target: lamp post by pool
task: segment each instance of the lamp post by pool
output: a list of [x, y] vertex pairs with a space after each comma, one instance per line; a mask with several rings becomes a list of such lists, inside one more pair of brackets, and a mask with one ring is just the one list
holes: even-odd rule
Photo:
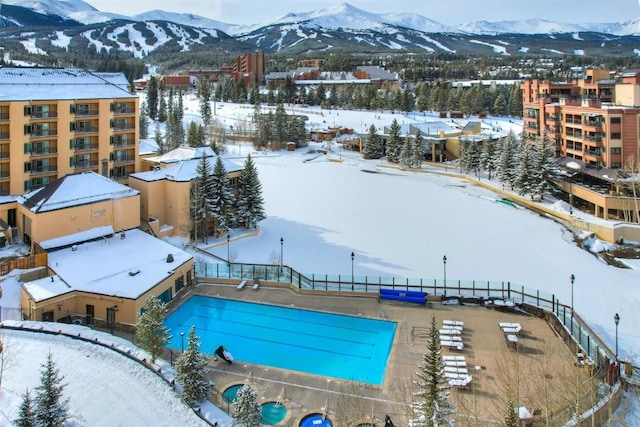
[[443, 260], [443, 264], [444, 282], [444, 286], [446, 289], [446, 266], [447, 258], [445, 254], [442, 259]]
[[615, 313], [614, 317], [615, 327], [615, 352], [616, 364], [618, 361], [618, 327], [620, 319], [619, 313]]
[[571, 274], [570, 278], [571, 286], [571, 334], [573, 334], [573, 327], [574, 307], [574, 289], [575, 275]]
[[228, 233], [226, 237], [227, 239], [227, 246], [228, 252], [227, 260], [229, 267], [230, 265], [230, 236]]
[[284, 240], [281, 236], [280, 241], [281, 250], [280, 263], [280, 271], [282, 274], [283, 266], [283, 246]]
[[184, 332], [182, 332], [180, 333], [181, 341], [181, 352], [184, 353]]
[[352, 292], [354, 289], [354, 259], [355, 255], [354, 252], [351, 252], [351, 273], [352, 278], [351, 282], [351, 286]]

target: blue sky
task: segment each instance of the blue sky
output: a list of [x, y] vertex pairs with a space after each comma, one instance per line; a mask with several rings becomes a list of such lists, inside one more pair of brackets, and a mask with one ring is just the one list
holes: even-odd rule
[[[383, 2], [379, 0], [352, 0], [347, 2], [355, 7], [374, 13], [413, 12], [447, 25], [456, 25], [479, 20], [494, 21], [540, 18], [560, 22], [577, 23], [623, 22], [640, 17], [639, 0], [618, 0], [607, 2], [600, 0], [474, 0], [402, 0], [394, 2]], [[254, 24], [273, 20], [289, 12], [308, 12], [341, 4], [345, 1], [291, 0], [265, 1], [243, 0], [183, 0], [172, 2], [164, 2], [157, 0], [90, 0], [86, 2], [101, 11], [133, 15], [150, 10], [159, 9], [172, 12], [191, 13], [230, 24]]]

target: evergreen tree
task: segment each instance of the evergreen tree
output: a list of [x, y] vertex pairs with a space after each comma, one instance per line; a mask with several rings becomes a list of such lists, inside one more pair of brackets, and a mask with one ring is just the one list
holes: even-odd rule
[[246, 384], [237, 391], [237, 399], [234, 405], [234, 411], [232, 423], [233, 426], [254, 427], [259, 427], [262, 416], [262, 409], [258, 401], [257, 394], [249, 385]]
[[37, 425], [35, 404], [28, 389], [27, 388], [24, 394], [23, 393], [22, 401], [19, 408], [18, 417], [14, 422], [16, 427], [36, 427]]
[[386, 152], [388, 161], [396, 163], [399, 161], [400, 154], [402, 147], [402, 143], [400, 133], [401, 129], [399, 124], [395, 118], [391, 124], [390, 131], [390, 135], [387, 144], [387, 148]]
[[487, 172], [489, 181], [492, 177], [492, 173], [496, 170], [499, 158], [497, 145], [495, 139], [490, 138], [486, 140], [485, 139], [482, 151], [480, 155], [480, 168]]
[[159, 127], [157, 123], [156, 124], [155, 133], [155, 137], [156, 143], [158, 146], [158, 154], [163, 154], [167, 152], [165, 143], [163, 138]]
[[546, 191], [549, 186], [551, 171], [553, 164], [553, 157], [554, 149], [553, 144], [546, 133], [543, 133], [538, 140], [535, 149], [533, 163], [534, 177], [533, 190], [543, 198]]
[[374, 125], [372, 124], [369, 128], [368, 136], [367, 136], [363, 150], [363, 155], [365, 159], [378, 159], [382, 157], [382, 153], [383, 149], [381, 140]]
[[147, 98], [147, 103], [149, 112], [149, 116], [153, 121], [157, 120], [158, 116], [158, 102], [159, 104], [158, 95], [158, 83], [157, 79], [153, 76], [151, 76], [148, 81]]
[[338, 97], [336, 85], [330, 85], [332, 86], [330, 92], [329, 98], [329, 102], [331, 106], [336, 106], [338, 103]]
[[480, 156], [481, 158], [481, 153], [477, 142], [472, 140], [468, 144], [468, 148], [466, 152], [466, 155], [468, 159], [467, 164], [467, 172], [473, 173], [477, 176], [479, 171], [481, 168], [480, 163], [481, 165]]
[[239, 223], [243, 224], [245, 228], [251, 228], [266, 217], [264, 209], [264, 203], [262, 195], [262, 187], [258, 176], [258, 172], [254, 164], [250, 155], [246, 159], [239, 181], [239, 193], [237, 197], [237, 215]]
[[522, 91], [519, 86], [519, 84], [515, 84], [511, 92], [509, 106], [509, 115], [515, 117], [523, 117], [523, 104]]
[[452, 426], [454, 421], [449, 417], [454, 413], [454, 407], [449, 401], [449, 391], [450, 387], [444, 375], [444, 367], [442, 359], [440, 339], [435, 317], [432, 316], [427, 345], [427, 351], [423, 356], [423, 362], [418, 365], [417, 380], [413, 381], [418, 390], [414, 394], [413, 406], [415, 417], [413, 421], [413, 427]]
[[158, 111], [157, 120], [163, 123], [166, 122], [167, 118], [167, 106], [166, 102], [165, 97], [162, 92], [159, 92], [158, 95], [159, 100], [158, 103]]
[[208, 81], [202, 81], [198, 86], [198, 90], [199, 104], [200, 114], [205, 125], [206, 128], [210, 125], [212, 118], [211, 103], [210, 103], [212, 94], [211, 85]]
[[408, 132], [405, 137], [403, 145], [400, 153], [399, 162], [402, 167], [411, 168], [412, 166], [412, 138]]
[[233, 216], [233, 200], [231, 192], [231, 185], [227, 172], [220, 156], [218, 156], [213, 170], [212, 181], [212, 189], [210, 195], [212, 206], [212, 216], [215, 221], [216, 230], [217, 234], [227, 232], [232, 225]]
[[275, 143], [272, 148], [276, 150], [279, 150], [283, 148], [286, 141], [286, 130], [287, 122], [288, 118], [285, 110], [283, 104], [279, 104], [276, 109], [275, 113], [274, 118]]
[[500, 155], [496, 171], [499, 180], [505, 184], [509, 184], [512, 190], [514, 187], [516, 176], [516, 156], [517, 140], [513, 132], [510, 132], [500, 145]]
[[206, 377], [208, 360], [206, 356], [200, 350], [201, 343], [195, 333], [195, 326], [192, 326], [189, 333], [187, 350], [176, 361], [175, 367], [176, 373], [175, 379], [181, 384], [183, 389], [182, 394], [184, 401], [191, 406], [195, 406], [208, 398], [210, 390], [213, 385]]
[[208, 156], [203, 152], [201, 158], [196, 167], [197, 178], [192, 185], [190, 196], [191, 200], [190, 207], [190, 216], [193, 220], [192, 234], [195, 241], [199, 235], [203, 242], [206, 238], [206, 224], [207, 220], [213, 218], [214, 207], [212, 199], [213, 187], [213, 178], [211, 172], [211, 167]]
[[416, 169], [420, 169], [422, 165], [422, 160], [424, 156], [423, 139], [421, 131], [418, 129], [415, 136], [411, 141], [410, 148], [411, 146], [410, 161], [411, 167]]
[[533, 175], [534, 174], [532, 154], [532, 150], [529, 145], [525, 143], [526, 144], [521, 144], [521, 149], [518, 160], [514, 185], [518, 190], [520, 195], [532, 194], [534, 183]]
[[36, 395], [34, 400], [36, 421], [38, 426], [47, 427], [56, 427], [63, 426], [68, 420], [68, 399], [63, 399], [62, 394], [66, 385], [61, 383], [65, 378], [59, 374], [59, 370], [49, 352], [46, 360], [42, 367], [40, 379], [40, 383], [36, 388]]
[[493, 106], [493, 109], [494, 115], [503, 116], [505, 116], [507, 112], [507, 107], [505, 98], [501, 92], [497, 97]]
[[146, 104], [143, 100], [140, 106], [139, 123], [139, 137], [142, 139], [148, 138], [148, 119], [149, 121], [148, 110]]
[[320, 82], [316, 91], [315, 95], [317, 104], [322, 105], [325, 101], [326, 103], [326, 90], [322, 82]]
[[204, 133], [203, 126], [198, 124], [194, 121], [191, 121], [188, 129], [187, 138], [187, 145], [191, 147], [200, 147], [204, 145]]
[[166, 304], [156, 297], [152, 295], [147, 298], [142, 309], [142, 313], [139, 317], [136, 327], [136, 334], [138, 342], [138, 346], [150, 353], [151, 359], [151, 363], [154, 363], [156, 359], [162, 352], [170, 338], [170, 331], [164, 326], [163, 322], [166, 316], [167, 312]]

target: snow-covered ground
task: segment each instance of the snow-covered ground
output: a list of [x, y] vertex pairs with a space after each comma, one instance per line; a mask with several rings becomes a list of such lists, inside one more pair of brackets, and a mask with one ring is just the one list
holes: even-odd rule
[[[355, 252], [354, 273], [358, 276], [388, 276], [433, 279], [441, 279], [443, 274], [442, 256], [447, 255], [447, 280], [506, 281], [556, 295], [565, 304], [570, 303], [572, 291], [569, 275], [575, 274], [574, 306], [611, 348], [615, 346], [614, 312], [620, 314], [619, 332], [620, 357], [638, 362], [640, 312], [636, 308], [640, 302], [640, 264], [631, 262], [629, 270], [610, 267], [574, 244], [572, 233], [556, 222], [528, 211], [497, 203], [495, 194], [458, 178], [386, 168], [383, 160], [365, 161], [358, 154], [334, 148], [334, 153], [309, 160], [308, 148], [292, 152], [256, 153], [250, 145], [229, 145], [227, 155], [242, 164], [247, 154], [252, 154], [259, 172], [268, 218], [261, 223], [259, 235], [254, 238], [233, 240], [228, 250], [235, 262], [270, 263], [279, 257], [283, 238], [284, 263], [304, 273], [351, 275], [351, 253]], [[159, 425], [171, 425], [173, 404], [168, 404], [164, 413], [155, 406], [170, 393], [145, 384], [149, 380], [115, 375], [93, 375], [101, 369], [116, 369], [103, 361], [93, 364], [90, 359], [111, 359], [106, 356], [92, 356], [92, 350], [76, 360], [56, 340], [44, 341], [40, 350], [21, 351], [22, 344], [14, 345], [27, 374], [14, 367], [3, 375], [0, 408], [8, 420], [15, 416], [20, 396], [26, 386], [37, 386], [39, 368], [49, 348], [70, 385], [67, 391], [79, 425], [132, 425], [113, 422], [110, 417], [117, 411]], [[377, 127], [388, 126], [395, 117], [401, 124], [434, 119], [431, 115], [417, 115], [418, 119], [398, 114], [349, 111], [329, 111], [310, 108], [304, 110], [314, 127], [345, 126], [364, 132], [372, 122]], [[217, 118], [227, 127], [253, 114], [253, 108], [224, 103], [217, 106]], [[485, 125], [502, 132], [513, 129], [518, 133], [521, 122], [505, 118], [491, 118], [484, 121]], [[186, 101], [185, 124], [198, 119], [197, 100]], [[209, 238], [209, 251], [227, 258], [226, 239], [217, 242]], [[19, 302], [6, 300], [18, 290], [8, 291], [9, 280], [3, 286], [2, 306], [15, 307]], [[153, 403], [136, 405], [137, 398], [128, 395], [139, 389]], [[87, 396], [92, 388], [107, 390], [95, 395], [95, 401]], [[555, 209], [566, 210], [566, 205], [550, 199]], [[92, 383], [87, 384], [80, 373], [86, 369]], [[118, 397], [105, 401], [110, 394]], [[144, 384], [129, 385], [138, 380]], [[126, 390], [116, 394], [112, 389]], [[175, 425], [190, 423], [182, 420]], [[17, 343], [18, 337], [10, 336]]]

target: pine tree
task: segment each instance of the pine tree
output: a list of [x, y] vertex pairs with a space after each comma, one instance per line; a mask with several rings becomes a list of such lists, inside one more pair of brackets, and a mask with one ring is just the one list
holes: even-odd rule
[[413, 408], [415, 415], [413, 423], [414, 427], [453, 426], [453, 421], [450, 417], [454, 412], [454, 407], [449, 401], [449, 391], [450, 387], [444, 375], [444, 367], [442, 359], [440, 339], [435, 317], [432, 316], [427, 345], [427, 351], [423, 356], [423, 360], [416, 373], [418, 379], [413, 381], [418, 390], [414, 394]]
[[206, 224], [207, 220], [213, 218], [214, 207], [212, 199], [213, 185], [213, 178], [211, 172], [211, 166], [208, 158], [204, 152], [196, 168], [197, 178], [192, 184], [190, 206], [191, 206], [190, 217], [193, 218], [193, 235], [196, 240], [198, 235], [203, 239], [205, 239]]
[[421, 131], [418, 129], [415, 136], [411, 141], [411, 150], [410, 159], [411, 167], [416, 169], [420, 169], [422, 165], [422, 160], [424, 156], [423, 139]]
[[262, 414], [262, 409], [258, 402], [257, 393], [248, 385], [246, 384], [237, 391], [237, 399], [234, 405], [234, 411], [232, 423], [233, 426], [254, 427], [259, 427]]
[[399, 162], [402, 167], [411, 168], [412, 166], [412, 138], [408, 133], [405, 137], [403, 145], [400, 153]]
[[501, 92], [497, 97], [494, 104], [493, 109], [495, 115], [502, 116], [506, 115], [507, 111], [507, 107], [505, 98]]
[[139, 137], [142, 139], [148, 138], [148, 119], [149, 121], [148, 110], [146, 104], [143, 100], [140, 106], [139, 123], [138, 128], [139, 126]]
[[40, 383], [36, 388], [36, 395], [34, 400], [36, 421], [38, 426], [47, 427], [58, 427], [64, 425], [68, 419], [68, 399], [63, 399], [62, 394], [66, 385], [61, 383], [65, 378], [60, 375], [59, 371], [52, 357], [51, 353], [49, 353], [45, 362], [42, 366]]
[[167, 119], [167, 107], [165, 98], [162, 92], [158, 91], [158, 115], [157, 117], [158, 121], [165, 123]]
[[166, 146], [159, 127], [156, 122], [155, 135], [156, 144], [158, 145], [158, 154], [162, 154], [166, 153]]
[[220, 156], [218, 156], [213, 170], [212, 179], [212, 189], [210, 193], [210, 198], [212, 205], [212, 216], [216, 223], [217, 233], [226, 233], [232, 225], [233, 216], [233, 198], [231, 192], [231, 185], [227, 172]]
[[150, 353], [151, 359], [151, 363], [154, 363], [156, 359], [162, 352], [170, 338], [170, 332], [163, 324], [167, 311], [166, 304], [156, 297], [152, 295], [147, 298], [142, 309], [142, 313], [139, 317], [136, 327], [136, 334], [139, 346]]
[[478, 146], [477, 142], [472, 140], [468, 142], [467, 148], [465, 153], [467, 158], [466, 167], [468, 173], [474, 173], [477, 177], [478, 172], [481, 168], [481, 153]]
[[157, 120], [158, 116], [158, 102], [159, 104], [158, 95], [158, 83], [157, 79], [153, 76], [151, 76], [148, 81], [147, 99], [147, 103], [149, 112], [149, 117], [153, 120]]
[[529, 144], [521, 144], [521, 150], [518, 159], [515, 182], [514, 181], [515, 186], [518, 190], [520, 195], [532, 194], [534, 182], [533, 178], [534, 172], [533, 166], [532, 151]]
[[363, 155], [365, 159], [378, 159], [382, 157], [382, 143], [379, 135], [376, 134], [377, 130], [373, 124], [369, 128], [368, 136], [367, 136], [363, 150]]
[[182, 385], [183, 390], [182, 394], [184, 401], [191, 406], [195, 406], [208, 398], [211, 387], [214, 385], [206, 378], [208, 361], [206, 356], [200, 350], [201, 343], [195, 333], [195, 326], [192, 326], [189, 333], [187, 350], [176, 361], [175, 367], [176, 373], [175, 379]]
[[499, 158], [498, 153], [497, 145], [495, 139], [490, 138], [484, 141], [484, 142], [482, 151], [480, 155], [480, 168], [487, 172], [489, 181], [492, 177], [492, 173], [496, 170]]
[[543, 198], [546, 191], [549, 186], [551, 171], [553, 164], [553, 145], [546, 133], [543, 133], [538, 140], [535, 149], [534, 160], [533, 158], [534, 165], [533, 165], [535, 176], [533, 190]]
[[238, 221], [247, 228], [251, 228], [260, 221], [266, 218], [264, 207], [264, 201], [262, 195], [262, 187], [259, 179], [257, 170], [250, 155], [246, 159], [239, 181], [240, 190], [237, 199], [237, 213]]
[[36, 418], [36, 414], [35, 405], [30, 393], [29, 389], [26, 389], [25, 393], [23, 394], [22, 401], [19, 408], [18, 417], [14, 422], [15, 426], [20, 427], [36, 427], [37, 423]]
[[399, 124], [395, 118], [391, 125], [390, 130], [390, 134], [389, 139], [387, 143], [387, 161], [397, 163], [399, 160], [400, 154], [402, 147], [402, 143], [401, 139], [400, 134], [401, 129]]
[[518, 145], [518, 142], [514, 134], [511, 131], [502, 141], [500, 148], [500, 155], [497, 167], [497, 175], [499, 180], [504, 183], [509, 184], [512, 190], [514, 187], [516, 176], [516, 149]]

